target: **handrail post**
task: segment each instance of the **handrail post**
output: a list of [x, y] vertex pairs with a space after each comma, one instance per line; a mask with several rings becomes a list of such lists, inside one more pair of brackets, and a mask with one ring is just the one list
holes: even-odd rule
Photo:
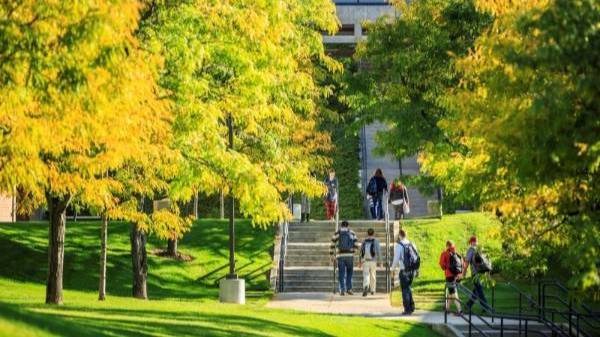
[[448, 314], [448, 306], [449, 308], [448, 301], [448, 292], [447, 285], [445, 285], [445, 293], [444, 297], [445, 301], [444, 312], [444, 323], [447, 324], [448, 322], [447, 318]]
[[491, 309], [492, 313], [492, 323], [494, 323], [495, 313], [496, 312], [495, 305], [495, 286], [496, 288], [495, 282], [492, 286], [492, 305]]
[[390, 264], [389, 260], [390, 246], [390, 237], [389, 214], [389, 193], [388, 193], [385, 198], [386, 204], [385, 227], [386, 233], [386, 290], [388, 294], [391, 292], [391, 288], [392, 288], [390, 280]]
[[[521, 336], [521, 326], [522, 308], [522, 295], [523, 294], [519, 293], [519, 336]], [[527, 323], [527, 320], [526, 321]]]
[[502, 317], [500, 317], [500, 337], [504, 337], [504, 318]]
[[472, 335], [472, 324], [473, 326], [472, 319], [472, 307], [470, 307], [469, 310], [468, 314], [469, 316], [469, 331], [468, 333], [469, 337], [473, 336]]

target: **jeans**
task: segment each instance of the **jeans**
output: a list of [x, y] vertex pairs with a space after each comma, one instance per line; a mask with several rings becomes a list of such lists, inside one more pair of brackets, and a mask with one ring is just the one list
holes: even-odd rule
[[381, 194], [377, 194], [377, 195], [373, 197], [373, 207], [371, 212], [374, 219], [376, 219], [380, 220], [384, 218], [382, 201], [383, 195]]
[[415, 306], [413, 298], [412, 293], [411, 285], [413, 280], [414, 274], [413, 272], [400, 271], [399, 276], [402, 293], [403, 305], [405, 312], [409, 312], [411, 313], [415, 310]]
[[353, 256], [345, 256], [337, 258], [338, 268], [338, 275], [340, 292], [346, 292], [353, 289], [352, 288], [353, 262]]
[[475, 275], [473, 281], [473, 290], [472, 295], [468, 302], [467, 302], [466, 306], [470, 309], [475, 302], [479, 299], [480, 303], [484, 308], [488, 308], [487, 303], [484, 292], [483, 287], [479, 278], [479, 275]]

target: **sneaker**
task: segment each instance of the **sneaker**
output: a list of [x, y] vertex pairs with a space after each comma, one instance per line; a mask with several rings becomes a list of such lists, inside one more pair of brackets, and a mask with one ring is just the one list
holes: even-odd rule
[[362, 295], [364, 297], [366, 297], [368, 293], [368, 289], [369, 288], [365, 287]]
[[375, 292], [373, 291], [370, 292], [371, 295], [375, 295]]
[[345, 296], [346, 294], [343, 290], [341, 293], [340, 291], [340, 296]]
[[353, 295], [353, 294], [352, 290], [348, 290], [347, 293], [349, 295]]
[[409, 311], [405, 311], [400, 315], [405, 316], [409, 316], [413, 313]]

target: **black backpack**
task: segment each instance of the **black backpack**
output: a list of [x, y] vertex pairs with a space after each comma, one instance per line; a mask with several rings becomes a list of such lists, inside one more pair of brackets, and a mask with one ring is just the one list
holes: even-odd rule
[[482, 273], [491, 272], [492, 270], [492, 264], [488, 257], [479, 249], [476, 249], [474, 256], [474, 265], [476, 266], [477, 272], [478, 273]]
[[409, 242], [407, 246], [399, 243], [403, 248], [403, 253], [404, 261], [403, 259], [404, 266], [406, 271], [410, 272], [419, 270], [420, 266], [420, 257], [413, 244]]
[[361, 258], [364, 258], [365, 254], [365, 250], [367, 242], [368, 243], [370, 243], [370, 250], [371, 258], [374, 259], [376, 258], [375, 246], [374, 242], [375, 243], [374, 239], [366, 239], [362, 246], [361, 253]]
[[352, 253], [354, 248], [354, 241], [349, 230], [344, 230], [346, 231], [339, 231], [338, 244], [338, 248], [340, 253]]
[[456, 276], [462, 274], [464, 269], [463, 259], [462, 256], [455, 252], [451, 252], [450, 254], [449, 261], [449, 269], [452, 274]]
[[366, 191], [367, 194], [372, 195], [372, 196], [377, 194], [378, 190], [377, 187], [377, 183], [375, 178], [371, 178], [371, 179], [368, 184]]

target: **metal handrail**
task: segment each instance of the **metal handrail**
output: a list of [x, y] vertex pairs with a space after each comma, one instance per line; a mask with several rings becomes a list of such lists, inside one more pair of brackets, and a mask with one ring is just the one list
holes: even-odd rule
[[[569, 289], [556, 280], [545, 280], [538, 282], [538, 295], [540, 306], [539, 313], [544, 319], [547, 312], [551, 314], [552, 319], [553, 321], [556, 314], [567, 321], [569, 331], [571, 331], [575, 328], [578, 336], [580, 334], [584, 336], [592, 336], [582, 329], [581, 328], [581, 323], [594, 330], [600, 329], [598, 324], [599, 316], [594, 314], [584, 314], [573, 308], [573, 301], [571, 297], [568, 303], [557, 295], [549, 295], [545, 292], [547, 287], [554, 287], [561, 291], [566, 296], [570, 297], [570, 293]], [[554, 299], [569, 311], [562, 311], [552, 308], [546, 308], [546, 298]], [[588, 308], [582, 304], [582, 306], [586, 311]], [[573, 322], [573, 318], [575, 318], [576, 322]], [[589, 319], [593, 320], [592, 323]]]
[[[481, 306], [483, 311], [491, 315], [492, 318], [496, 317], [500, 319], [500, 331], [501, 335], [506, 331], [517, 331], [521, 334], [522, 327], [521, 322], [524, 321], [525, 325], [523, 332], [527, 335], [529, 321], [541, 323], [550, 328], [553, 333], [552, 336], [562, 336], [569, 337], [562, 329], [552, 322], [541, 320], [538, 316], [530, 315], [524, 315], [520, 312], [519, 315], [501, 314], [497, 314], [494, 309]], [[493, 330], [498, 330], [498, 327], [488, 322], [485, 318], [473, 312], [471, 307], [468, 313], [468, 319], [463, 315], [460, 317], [469, 324], [469, 336], [471, 336], [473, 328], [479, 332], [482, 336], [488, 336], [473, 323], [472, 315], [474, 316], [482, 322], [489, 328]], [[510, 328], [506, 328], [504, 325], [504, 320], [518, 320], [519, 322], [518, 329]], [[465, 287], [457, 283], [457, 288], [466, 293], [468, 297], [472, 297], [473, 293]], [[444, 320], [447, 324], [448, 305], [446, 305], [444, 315]], [[446, 286], [445, 291], [445, 299], [447, 304], [449, 299]], [[542, 335], [550, 337], [548, 335], [541, 331], [536, 332]], [[462, 305], [463, 301], [458, 298], [456, 300]]]
[[386, 241], [386, 258], [385, 256], [386, 262], [385, 266], [386, 268], [386, 292], [390, 294], [392, 286], [391, 283], [391, 276], [389, 256], [390, 246], [390, 236], [389, 213], [389, 193], [386, 193], [385, 204], [386, 202], [385, 219]]
[[[289, 228], [289, 224], [288, 220], [284, 220], [282, 224], [282, 234], [280, 250], [278, 277], [279, 278], [278, 291], [283, 292], [285, 288], [284, 281], [285, 266], [285, 262], [287, 254], [287, 245]], [[289, 209], [293, 210], [293, 200], [289, 196], [287, 201]]]

